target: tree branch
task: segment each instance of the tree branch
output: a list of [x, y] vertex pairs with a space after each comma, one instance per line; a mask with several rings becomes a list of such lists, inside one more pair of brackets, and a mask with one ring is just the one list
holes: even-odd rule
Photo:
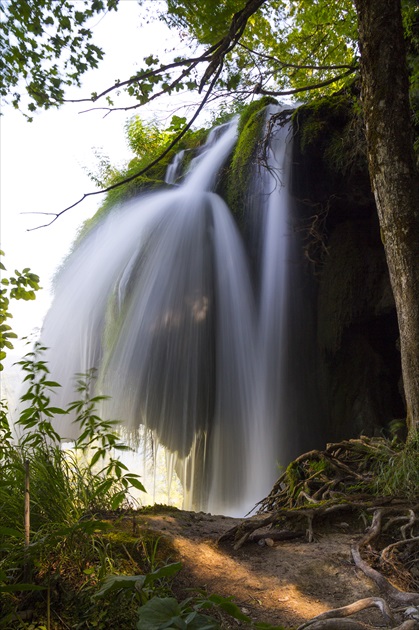
[[[171, 84], [167, 87], [154, 94], [147, 99], [147, 104], [148, 104], [157, 98], [165, 94], [170, 94], [173, 89], [182, 81], [182, 79], [189, 75], [196, 66], [198, 62], [196, 62], [183, 71], [177, 78], [173, 80]], [[80, 113], [86, 113], [92, 111], [107, 110], [108, 114], [115, 111], [128, 111], [136, 109], [146, 104], [142, 102], [139, 102], [134, 105], [123, 107], [93, 107], [86, 110], [81, 111]]]
[[206, 50], [201, 56], [190, 59], [184, 59], [164, 65], [158, 68], [140, 73], [124, 81], [118, 81], [113, 85], [93, 97], [81, 99], [64, 99], [63, 102], [72, 103], [91, 102], [95, 102], [107, 95], [118, 89], [132, 85], [153, 77], [157, 77], [166, 72], [175, 68], [183, 66], [188, 66], [181, 75], [185, 76], [190, 73], [198, 64], [209, 61], [209, 64], [202, 78], [199, 89], [199, 93], [201, 93], [205, 85], [223, 63], [226, 54], [234, 48], [244, 31], [248, 20], [267, 0], [248, 0], [244, 8], [240, 11], [233, 15], [228, 34]]
[[277, 64], [283, 68], [305, 69], [316, 70], [331, 70], [352, 69], [354, 70], [358, 68], [358, 64], [326, 65], [315, 65], [295, 64], [283, 62], [275, 57], [271, 55], [252, 49], [239, 41], [238, 45], [246, 50], [251, 53], [263, 59], [272, 61]]
[[356, 72], [357, 68], [355, 67], [341, 74], [326, 80], [317, 83], [301, 87], [283, 91], [265, 90], [263, 88], [259, 88], [254, 92], [262, 95], [273, 96], [281, 96], [290, 95], [321, 88], [331, 84], [340, 80]]
[[192, 69], [202, 62], [210, 60], [209, 51], [207, 51], [198, 57], [181, 60], [162, 66], [159, 68], [141, 73], [124, 81], [118, 81], [112, 86], [95, 95], [94, 97], [79, 99], [63, 99], [63, 102], [70, 103], [95, 102], [114, 91], [134, 84], [149, 78], [160, 76], [163, 73], [171, 69], [187, 65], [188, 69], [183, 71], [185, 75], [189, 74]]
[[21, 214], [33, 214], [53, 216], [53, 219], [47, 223], [27, 230], [32, 231], [50, 226], [53, 223], [61, 216], [68, 211], [83, 202], [86, 198], [108, 192], [126, 184], [134, 180], [144, 174], [161, 161], [174, 147], [191, 127], [199, 115], [206, 103], [222, 70], [222, 64], [214, 77], [206, 93], [193, 116], [178, 135], [174, 139], [162, 153], [145, 167], [138, 172], [118, 182], [98, 191], [94, 191], [84, 194], [79, 200], [57, 213], [33, 212]]
[[244, 8], [233, 16], [228, 34], [223, 38], [213, 47], [214, 49], [210, 63], [207, 68], [201, 81], [199, 91], [200, 93], [205, 84], [223, 62], [226, 54], [232, 50], [237, 44], [245, 29], [248, 20], [267, 0], [248, 0]]
[[[23, 214], [39, 214], [54, 217], [49, 222], [28, 230], [31, 231], [49, 226], [65, 213], [80, 204], [88, 197], [105, 193], [115, 189], [134, 180], [144, 174], [163, 159], [191, 127], [205, 105], [222, 71], [226, 54], [234, 48], [243, 33], [249, 19], [267, 0], [248, 0], [244, 8], [233, 16], [228, 34], [211, 47], [200, 56], [189, 60], [181, 60], [138, 75], [123, 82], [119, 82], [90, 99], [69, 99], [64, 102], [94, 102], [113, 91], [139, 82], [145, 79], [161, 75], [165, 71], [184, 65], [189, 65], [172, 85], [177, 84], [183, 76], [188, 74], [200, 63], [206, 61], [210, 62], [201, 80], [198, 92], [200, 93], [211, 78], [211, 82], [205, 95], [192, 118], [179, 134], [159, 156], [143, 169], [137, 173], [101, 190], [85, 193], [79, 200], [57, 213], [48, 213], [36, 212]], [[124, 110], [133, 109], [138, 106], [123, 108]], [[158, 95], [154, 95], [146, 102], [149, 102]], [[161, 94], [170, 90], [166, 89]], [[114, 109], [110, 108], [108, 112]]]

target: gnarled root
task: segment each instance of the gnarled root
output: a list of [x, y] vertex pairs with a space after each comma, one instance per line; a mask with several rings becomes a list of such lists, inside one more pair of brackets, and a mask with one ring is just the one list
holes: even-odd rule
[[[395, 624], [395, 620], [387, 603], [384, 599], [376, 597], [371, 597], [367, 598], [364, 598], [346, 606], [331, 610], [321, 614], [299, 626], [298, 630], [302, 630], [305, 628], [310, 627], [311, 629], [319, 627], [318, 622], [329, 620], [337, 623], [337, 618], [339, 620], [371, 607], [376, 607], [380, 609], [387, 623]], [[350, 620], [352, 625], [349, 627], [356, 627], [352, 624], [357, 622]], [[365, 628], [365, 623], [360, 625]], [[339, 621], [339, 625], [344, 622]], [[331, 627], [330, 625], [323, 627]], [[341, 624], [339, 627], [343, 627]]]
[[[391, 601], [395, 604], [400, 606], [419, 605], [419, 593], [401, 591], [395, 587], [378, 571], [373, 568], [361, 558], [361, 549], [368, 544], [380, 534], [382, 527], [382, 518], [385, 513], [390, 513], [394, 510], [391, 508], [383, 508], [375, 510], [371, 526], [358, 544], [353, 544], [351, 550], [352, 556], [356, 566], [369, 578], [373, 580], [383, 594]], [[403, 540], [404, 544], [409, 540]]]

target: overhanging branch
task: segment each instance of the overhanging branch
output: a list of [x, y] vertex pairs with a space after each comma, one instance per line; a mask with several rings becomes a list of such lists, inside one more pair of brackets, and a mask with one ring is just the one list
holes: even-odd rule
[[[219, 68], [223, 66], [225, 55], [233, 49], [237, 44], [245, 29], [248, 20], [267, 0], [248, 0], [244, 8], [240, 11], [233, 15], [228, 34], [222, 38], [215, 44], [207, 49], [202, 55], [192, 58], [179, 60], [148, 71], [144, 71], [124, 81], [118, 81], [112, 86], [89, 98], [79, 99], [64, 99], [63, 102], [71, 103], [96, 102], [100, 99], [119, 89], [137, 84], [148, 79], [158, 77], [170, 70], [183, 66], [188, 66], [176, 82], [180, 81], [181, 77], [188, 75], [199, 63], [210, 62], [200, 82], [199, 93], [201, 93], [206, 84]], [[168, 88], [163, 92], [169, 92]]]
[[326, 86], [336, 82], [356, 72], [357, 68], [355, 67], [343, 73], [329, 79], [305, 86], [288, 90], [266, 90], [260, 87], [254, 90], [254, 94], [255, 93], [268, 96], [282, 96], [291, 95], [307, 91], [318, 89]]
[[342, 70], [346, 69], [351, 70], [355, 70], [359, 67], [357, 64], [323, 65], [295, 64], [287, 62], [284, 62], [271, 55], [253, 49], [240, 42], [239, 41], [239, 46], [254, 55], [265, 60], [271, 61], [276, 64], [282, 69], [289, 68], [297, 69], [320, 70]]
[[54, 217], [48, 223], [26, 230], [32, 231], [50, 226], [53, 223], [61, 216], [81, 203], [87, 198], [93, 196], [103, 194], [120, 187], [136, 179], [150, 170], [154, 166], [160, 162], [174, 147], [187, 132], [193, 124], [206, 104], [222, 70], [222, 64], [218, 69], [216, 74], [213, 78], [204, 97], [198, 107], [195, 113], [179, 134], [174, 139], [162, 153], [145, 167], [138, 172], [115, 183], [103, 189], [86, 193], [78, 200], [69, 206], [57, 213], [34, 212], [21, 214], [34, 214]]

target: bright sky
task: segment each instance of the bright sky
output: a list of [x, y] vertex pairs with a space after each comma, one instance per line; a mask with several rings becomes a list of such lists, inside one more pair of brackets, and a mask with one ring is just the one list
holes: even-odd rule
[[[1, 132], [1, 247], [5, 252], [5, 264], [9, 272], [27, 267], [40, 276], [42, 289], [35, 302], [13, 302], [11, 306], [14, 318], [11, 322], [16, 333], [21, 337], [29, 335], [35, 328], [40, 327], [51, 300], [51, 278], [68, 251], [82, 222], [96, 211], [101, 197], [90, 198], [65, 214], [49, 227], [31, 231], [27, 229], [43, 224], [48, 217], [21, 214], [25, 212], [57, 212], [96, 188], [82, 168], [95, 166], [94, 148], [102, 148], [104, 154], [109, 155], [113, 164], [130, 158], [124, 135], [124, 121], [129, 117], [123, 112], [115, 112], [104, 118], [102, 112], [78, 113], [84, 108], [79, 104], [69, 104], [59, 109], [35, 114], [34, 123], [28, 123], [18, 111], [5, 107], [0, 118]], [[99, 69], [85, 76], [82, 90], [72, 92], [71, 97], [83, 97], [107, 87], [117, 79], [123, 79], [131, 75], [145, 56], [173, 46], [174, 34], [159, 21], [142, 26], [138, 17], [139, 9], [136, 0], [121, 0], [119, 10], [96, 20], [94, 41], [105, 50], [106, 56]], [[137, 112], [144, 117], [168, 113], [169, 120], [174, 110], [172, 102], [159, 103], [148, 110], [141, 109]], [[8, 356], [8, 365], [17, 360], [27, 351], [24, 345], [15, 343], [16, 350]], [[3, 373], [2, 389], [10, 387]]]

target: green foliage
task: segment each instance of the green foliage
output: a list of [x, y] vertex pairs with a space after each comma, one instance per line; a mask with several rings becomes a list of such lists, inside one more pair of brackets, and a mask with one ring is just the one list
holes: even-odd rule
[[[168, 127], [163, 129], [157, 122], [146, 123], [140, 116], [135, 116], [128, 120], [125, 126], [125, 133], [128, 145], [134, 155], [129, 162], [119, 169], [111, 165], [109, 158], [98, 153], [99, 165], [96, 173], [88, 173], [93, 182], [99, 187], [106, 188], [126, 179], [140, 171], [158, 158], [170, 145], [184, 126], [185, 118], [174, 115]], [[167, 167], [178, 151], [185, 150], [190, 157], [204, 141], [209, 129], [204, 128], [196, 130], [191, 130], [177, 143], [176, 148], [171, 151], [143, 175], [136, 178], [132, 181], [108, 192], [104, 201], [95, 215], [84, 223], [78, 237], [77, 242], [113, 207], [124, 201], [127, 201], [142, 192], [163, 186]], [[189, 163], [187, 157], [185, 164]]]
[[179, 603], [174, 597], [159, 598], [155, 596], [139, 609], [139, 622], [136, 626], [137, 630], [163, 630], [167, 628], [186, 630], [221, 630], [223, 626], [212, 616], [203, 613], [207, 611], [213, 614], [226, 613], [229, 617], [256, 630], [284, 630], [283, 626], [275, 626], [265, 623], [253, 623], [251, 619], [241, 611], [239, 607], [230, 599], [215, 594], [211, 595], [202, 592]]
[[[38, 276], [31, 272], [29, 268], [25, 268], [22, 272], [15, 270], [15, 275], [1, 278], [0, 299], [0, 371], [3, 371], [3, 361], [6, 357], [6, 349], [13, 350], [13, 344], [11, 340], [17, 338], [10, 325], [6, 323], [8, 319], [13, 317], [9, 309], [10, 299], [18, 300], [22, 299], [27, 301], [35, 299], [35, 292], [40, 289]], [[7, 271], [4, 265], [0, 260], [0, 271]], [[4, 252], [0, 250], [0, 256], [4, 256]]]
[[347, 175], [352, 171], [367, 170], [365, 133], [362, 113], [356, 83], [348, 89], [343, 90], [337, 94], [317, 100], [297, 108], [293, 116], [293, 121], [301, 151], [305, 153], [315, 150], [318, 155], [331, 171]]
[[154, 572], [146, 575], [126, 576], [110, 576], [106, 579], [98, 592], [94, 595], [94, 599], [100, 599], [125, 590], [132, 591], [139, 604], [137, 630], [162, 630], [170, 628], [184, 630], [221, 630], [221, 626], [215, 617], [203, 613], [208, 612], [214, 614], [225, 613], [237, 621], [247, 624], [250, 628], [270, 630], [283, 630], [283, 626], [273, 626], [269, 624], [261, 623], [254, 624], [231, 599], [214, 594], [209, 596], [204, 592], [200, 592], [180, 602], [173, 597], [159, 595], [160, 587], [155, 588], [155, 583], [165, 579], [172, 578], [182, 568], [180, 563], [167, 564]]
[[200, 603], [193, 603], [189, 600], [179, 603], [174, 597], [168, 598], [154, 598], [139, 609], [139, 620], [136, 626], [137, 630], [161, 630], [164, 628], [180, 628], [194, 630], [216, 630], [221, 627], [215, 620], [199, 612], [202, 607]]
[[400, 499], [405, 498], [412, 501], [417, 501], [419, 494], [419, 435], [415, 434], [405, 443], [400, 442], [395, 436], [392, 440], [383, 440], [380, 448], [375, 455], [373, 462], [373, 466], [374, 476], [372, 484], [372, 488], [375, 494], [379, 496], [394, 496]]
[[[310, 2], [303, 0], [289, 4], [281, 0], [272, 0], [263, 4], [261, 8], [251, 16], [240, 39], [240, 45], [227, 55], [220, 85], [227, 91], [237, 91], [239, 95], [246, 93], [246, 98], [254, 92], [255, 86], [272, 91], [278, 91], [314, 85], [336, 77], [352, 66], [356, 67], [357, 43], [356, 18], [353, 3], [349, 0], [336, 0], [326, 3], [320, 1]], [[242, 0], [224, 0], [215, 7], [213, 2], [206, 0], [199, 11], [194, 10], [194, 3], [189, 0], [171, 0], [167, 5], [167, 11], [162, 12], [161, 19], [171, 26], [189, 34], [191, 41], [207, 45], [214, 45], [227, 34], [234, 14], [242, 10], [245, 4]], [[329, 93], [343, 86], [344, 78], [331, 85], [319, 88], [316, 95]], [[302, 91], [298, 98], [305, 100], [309, 97], [309, 91]]]
[[[112, 555], [103, 538], [109, 528], [108, 524], [97, 518], [96, 513], [131, 505], [130, 492], [132, 487], [145, 491], [138, 475], [129, 472], [124, 464], [109, 454], [115, 450], [126, 450], [126, 446], [121, 443], [114, 422], [101, 420], [95, 409], [101, 398], [90, 396], [93, 374], [79, 375], [77, 388], [80, 398], [65, 410], [52, 406], [51, 397], [58, 384], [50, 379], [47, 365], [42, 357], [43, 347], [36, 343], [34, 349], [20, 363], [28, 388], [21, 398], [22, 409], [16, 424], [19, 439], [14, 442], [5, 404], [1, 406], [0, 423], [0, 461], [2, 469], [0, 480], [0, 509], [2, 516], [0, 531], [0, 595], [4, 609], [11, 615], [23, 591], [29, 591], [35, 597], [34, 591], [49, 588], [50, 581], [62, 581], [74, 598], [76, 589], [92, 587], [112, 568]], [[81, 434], [70, 451], [63, 448], [55, 423], [58, 417], [70, 411], [75, 414]], [[29, 547], [24, 548], [23, 517], [23, 498], [27, 463], [30, 473], [31, 537]], [[33, 581], [27, 582], [28, 567]]]
[[106, 577], [98, 591], [94, 594], [93, 599], [98, 599], [109, 596], [112, 593], [119, 593], [123, 590], [133, 590], [139, 605], [142, 605], [163, 592], [167, 592], [168, 586], [168, 581], [174, 577], [181, 570], [182, 566], [180, 562], [176, 562], [164, 565], [145, 575], [110, 575]]
[[64, 97], [65, 87], [72, 85], [81, 86], [81, 76], [91, 68], [96, 68], [104, 55], [103, 51], [92, 42], [92, 30], [88, 26], [89, 19], [103, 12], [117, 9], [119, 0], [95, 0], [75, 3], [69, 0], [10, 0], [0, 3], [0, 96], [10, 100], [15, 109], [21, 107], [21, 87], [24, 83], [28, 101], [27, 108], [29, 112], [34, 112], [38, 107], [47, 109], [61, 103]]
[[202, 0], [200, 3], [200, 10], [196, 12], [196, 3], [192, 0], [168, 0], [167, 5], [167, 10], [161, 13], [160, 18], [171, 27], [180, 28], [183, 32], [188, 31], [191, 37], [203, 44], [215, 44], [221, 37], [225, 36], [232, 18], [235, 13], [242, 8], [244, 4], [242, 0], [225, 0], [215, 3], [211, 0]]
[[[353, 0], [301, 0], [291, 3], [281, 0], [269, 0], [254, 8], [243, 28], [234, 29], [247, 4], [244, 0], [202, 0], [199, 12], [192, 0], [172, 0], [150, 8], [146, 2], [140, 0], [142, 20], [160, 19], [177, 32], [183, 41], [188, 40], [193, 52], [202, 44], [208, 52], [175, 57], [165, 65], [161, 63], [154, 50], [150, 52], [134, 75], [119, 79], [101, 93], [91, 93], [92, 103], [104, 99], [110, 108], [114, 107], [113, 94], [125, 93], [140, 106], [163, 94], [170, 95], [184, 90], [200, 91], [217, 69], [221, 70], [216, 87], [216, 96], [238, 103], [247, 102], [257, 94], [275, 95], [297, 93], [299, 101], [309, 101], [313, 89], [316, 98], [332, 93], [346, 85], [358, 66], [357, 21]], [[28, 111], [56, 106], [65, 100], [65, 89], [71, 85], [80, 85], [81, 76], [89, 69], [97, 67], [104, 54], [92, 41], [91, 18], [107, 10], [116, 10], [120, 0], [98, 0], [75, 3], [70, 0], [10, 0], [0, 5], [2, 14], [0, 51], [2, 80], [0, 94], [11, 101], [15, 107], [21, 107], [21, 93], [24, 88], [29, 99]], [[417, 96], [419, 71], [418, 59], [417, 4], [412, 0], [404, 0], [402, 5], [413, 99]]]

